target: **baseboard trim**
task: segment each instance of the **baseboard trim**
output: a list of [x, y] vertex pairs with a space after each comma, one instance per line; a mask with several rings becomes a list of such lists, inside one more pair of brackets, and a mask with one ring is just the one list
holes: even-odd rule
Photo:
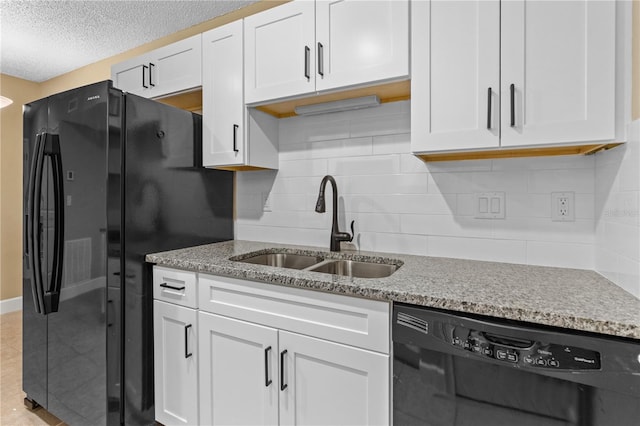
[[0, 314], [3, 314], [17, 311], [22, 310], [22, 296], [4, 300], [0, 300]]

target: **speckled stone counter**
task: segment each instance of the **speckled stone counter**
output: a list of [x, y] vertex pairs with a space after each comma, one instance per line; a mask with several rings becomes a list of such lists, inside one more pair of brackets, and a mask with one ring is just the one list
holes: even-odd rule
[[[146, 261], [159, 265], [245, 279], [388, 301], [394, 301], [535, 323], [631, 338], [640, 339], [640, 301], [594, 271], [442, 258], [367, 252], [348, 252], [332, 253], [322, 248], [247, 241], [230, 241], [147, 255]], [[252, 264], [230, 260], [254, 252], [268, 252], [273, 251], [312, 254], [320, 252], [323, 257], [357, 259], [363, 256], [381, 263], [402, 263], [401, 267], [389, 277], [372, 279], [354, 278], [307, 271]]]

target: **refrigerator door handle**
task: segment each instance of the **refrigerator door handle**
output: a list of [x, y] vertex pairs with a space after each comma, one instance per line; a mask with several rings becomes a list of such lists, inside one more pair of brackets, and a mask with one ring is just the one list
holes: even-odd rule
[[44, 314], [44, 293], [42, 283], [41, 261], [40, 257], [41, 249], [41, 226], [40, 219], [41, 185], [44, 157], [44, 149], [43, 134], [36, 135], [33, 157], [31, 163], [29, 185], [28, 189], [26, 233], [27, 233], [27, 251], [31, 273], [31, 286], [35, 309], [37, 313]]
[[48, 289], [45, 295], [45, 314], [58, 311], [62, 280], [64, 249], [64, 186], [62, 160], [60, 147], [59, 136], [55, 134], [46, 134], [44, 149], [44, 154], [51, 158], [53, 180], [54, 198], [54, 247], [52, 273]]

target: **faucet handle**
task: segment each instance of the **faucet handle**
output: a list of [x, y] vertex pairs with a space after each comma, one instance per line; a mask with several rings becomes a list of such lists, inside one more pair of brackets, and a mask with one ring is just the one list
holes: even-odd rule
[[350, 226], [351, 230], [351, 234], [349, 240], [347, 241], [352, 242], [355, 235], [354, 228], [354, 226], [355, 220], [352, 220]]

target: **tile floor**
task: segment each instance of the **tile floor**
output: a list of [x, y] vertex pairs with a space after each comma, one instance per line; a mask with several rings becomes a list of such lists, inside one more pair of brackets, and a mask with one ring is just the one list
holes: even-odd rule
[[28, 410], [23, 403], [24, 394], [22, 390], [22, 311], [18, 311], [0, 315], [0, 425], [5, 426], [66, 425], [41, 407], [33, 411]]

